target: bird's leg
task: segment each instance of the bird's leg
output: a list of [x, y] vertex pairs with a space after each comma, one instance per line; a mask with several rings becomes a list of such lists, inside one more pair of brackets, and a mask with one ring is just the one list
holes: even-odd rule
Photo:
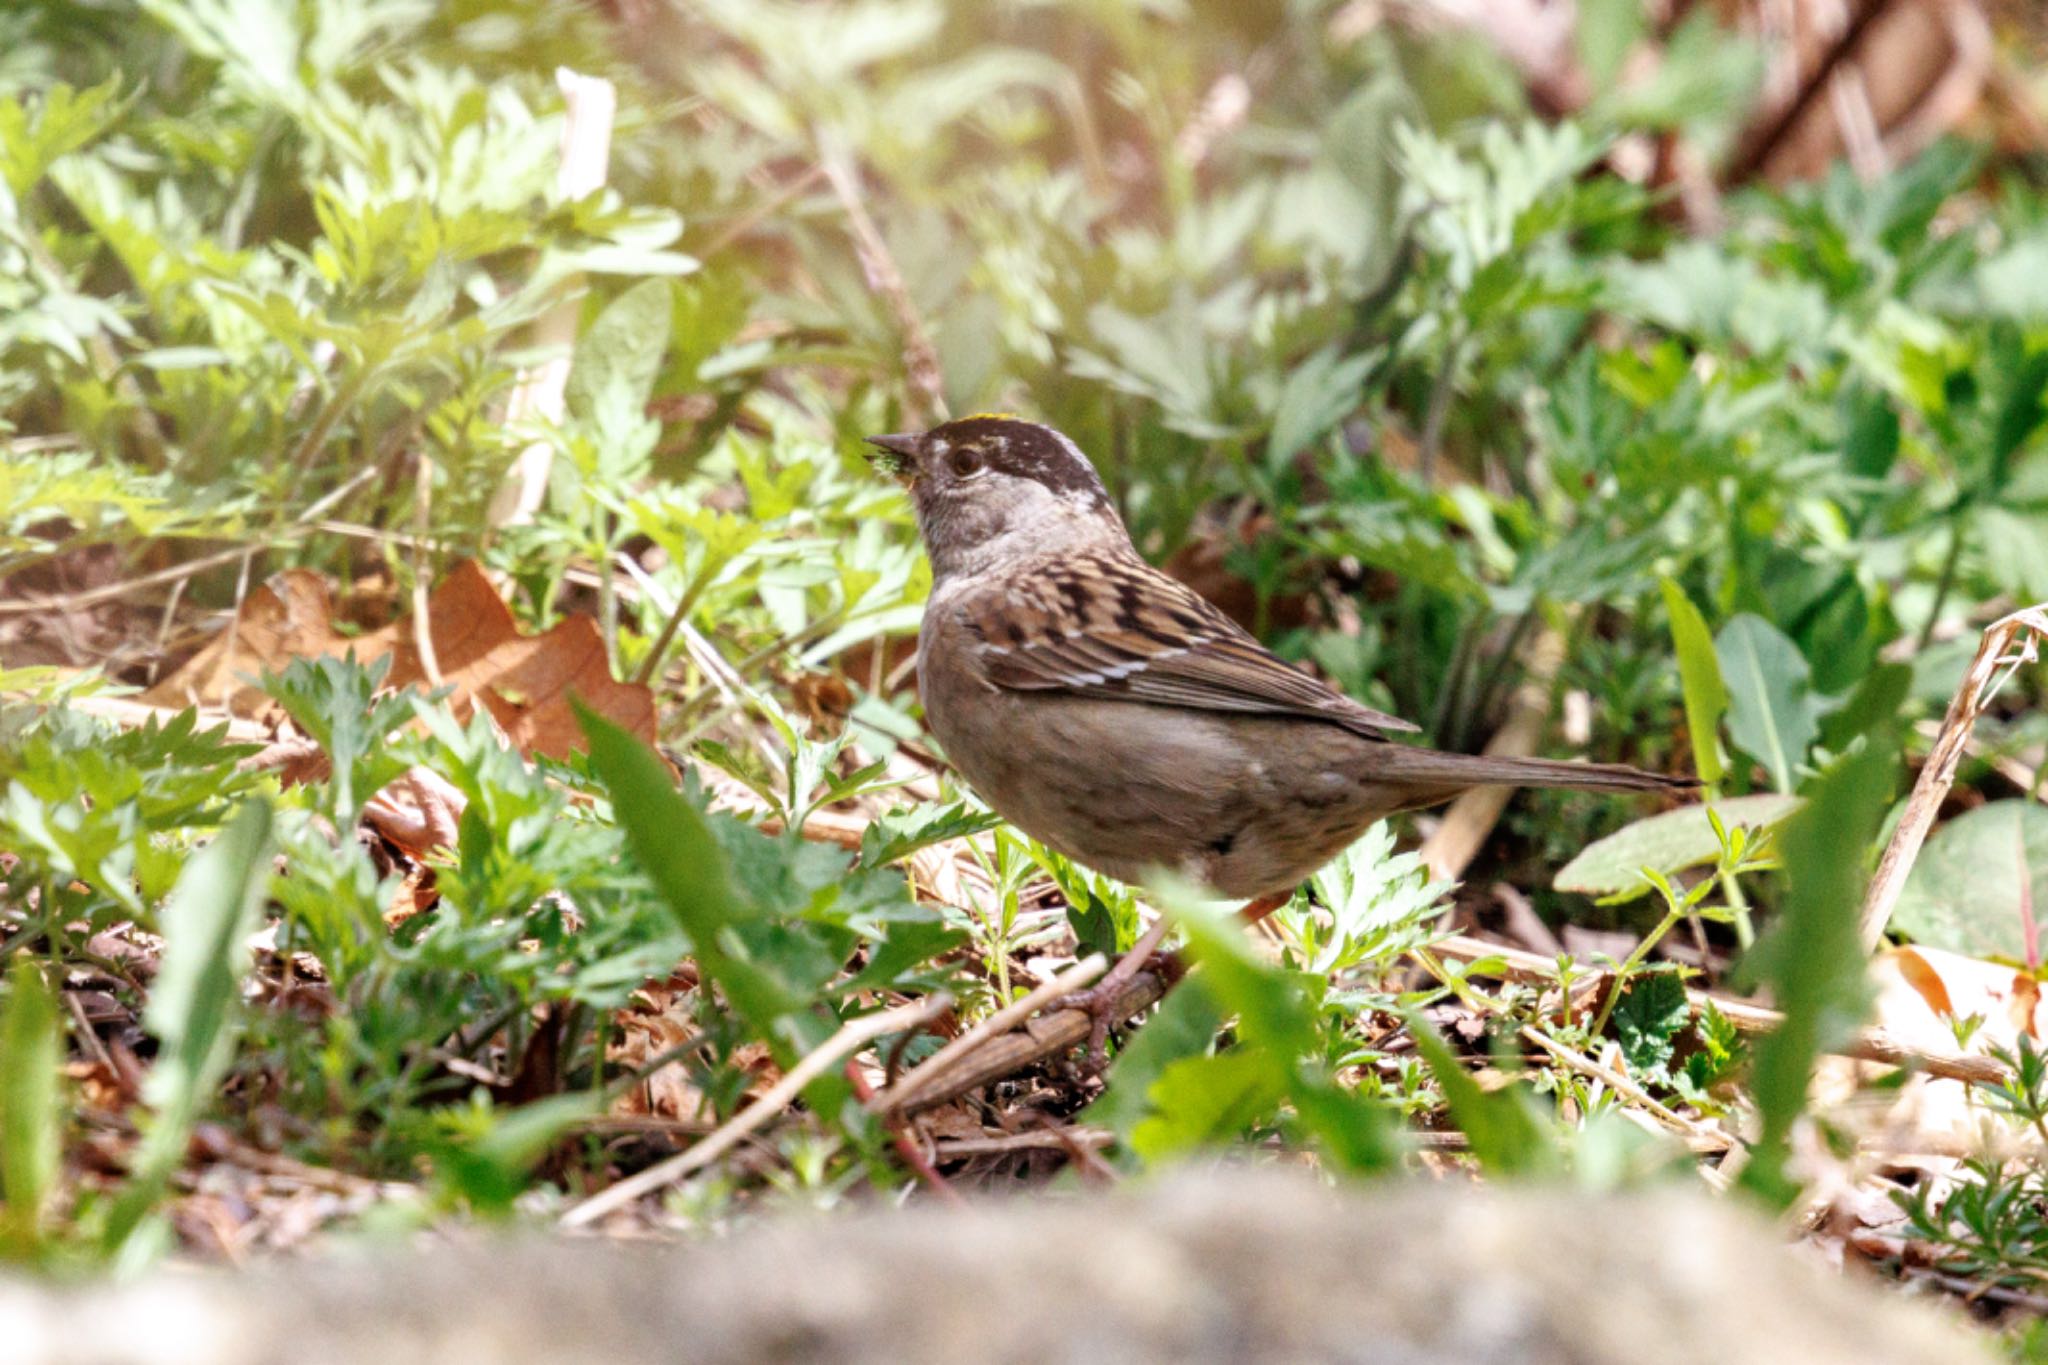
[[1285, 906], [1291, 901], [1294, 891], [1291, 889], [1285, 892], [1273, 893], [1251, 900], [1239, 909], [1239, 916], [1249, 925], [1256, 925], [1276, 910]]
[[[1091, 988], [1060, 998], [1058, 1008], [1084, 1009], [1093, 1019], [1087, 1054], [1088, 1067], [1099, 1072], [1107, 1065], [1106, 1038], [1115, 1021], [1116, 1004], [1132, 980], [1151, 963], [1170, 926], [1170, 921], [1161, 914], [1107, 974]], [[1255, 924], [1291, 900], [1292, 890], [1256, 898], [1240, 908], [1239, 915], [1248, 925]]]

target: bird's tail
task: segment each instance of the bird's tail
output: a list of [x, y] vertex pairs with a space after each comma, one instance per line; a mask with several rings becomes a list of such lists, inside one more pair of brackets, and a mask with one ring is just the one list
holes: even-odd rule
[[1662, 775], [1624, 764], [1587, 763], [1530, 758], [1456, 754], [1390, 743], [1375, 758], [1375, 774], [1391, 780], [1423, 787], [1460, 788], [1493, 785], [1684, 794], [1701, 786], [1696, 778]]

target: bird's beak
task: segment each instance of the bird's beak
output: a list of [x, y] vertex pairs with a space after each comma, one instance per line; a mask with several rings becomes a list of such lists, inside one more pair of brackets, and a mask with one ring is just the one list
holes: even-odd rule
[[880, 453], [870, 456], [871, 461], [876, 467], [906, 483], [914, 479], [916, 473], [915, 458], [920, 437], [918, 433], [898, 433], [865, 437], [869, 444], [878, 448]]

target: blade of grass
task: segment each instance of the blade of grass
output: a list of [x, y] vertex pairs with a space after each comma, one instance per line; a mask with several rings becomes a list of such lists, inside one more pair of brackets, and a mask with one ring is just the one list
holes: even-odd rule
[[61, 1032], [55, 997], [37, 964], [22, 959], [13, 970], [4, 1014], [0, 1014], [0, 1199], [0, 1259], [31, 1259], [40, 1251], [42, 1214], [56, 1179], [60, 1156], [60, 1096]]
[[231, 1061], [240, 1005], [240, 982], [268, 879], [265, 858], [270, 841], [271, 809], [265, 801], [245, 802], [212, 843], [189, 861], [161, 915], [165, 949], [143, 1022], [159, 1042], [159, 1052], [143, 1091], [153, 1112], [131, 1166], [131, 1181], [109, 1212], [101, 1237], [104, 1250], [132, 1264], [140, 1243], [135, 1234], [159, 1202], [171, 1176], [183, 1158], [191, 1129]]

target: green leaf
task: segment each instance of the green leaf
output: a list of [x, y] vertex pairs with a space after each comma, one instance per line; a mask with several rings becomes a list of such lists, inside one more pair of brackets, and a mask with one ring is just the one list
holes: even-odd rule
[[1555, 889], [1592, 896], [1630, 899], [1652, 889], [1640, 870], [1646, 867], [1666, 876], [1716, 860], [1721, 846], [1706, 812], [1712, 809], [1727, 826], [1770, 828], [1787, 818], [1804, 804], [1798, 796], [1764, 793], [1689, 806], [1643, 818], [1586, 847], [1555, 875]]
[[1171, 993], [1120, 1049], [1107, 1076], [1107, 1089], [1081, 1114], [1081, 1121], [1106, 1126], [1128, 1143], [1134, 1128], [1152, 1111], [1148, 1093], [1167, 1067], [1177, 1061], [1207, 1053], [1224, 1022], [1222, 1013], [1199, 979], [1189, 979]]
[[1581, 62], [1595, 90], [1609, 89], [1617, 83], [1625, 59], [1644, 35], [1647, 23], [1647, 10], [1640, 0], [1580, 0], [1575, 36]]
[[1635, 975], [1612, 1013], [1612, 1020], [1624, 1057], [1632, 1071], [1638, 1074], [1660, 1070], [1672, 1059], [1675, 1038], [1691, 1022], [1691, 1003], [1678, 970], [1656, 970]]
[[651, 393], [669, 343], [673, 316], [672, 285], [666, 278], [644, 280], [623, 292], [604, 309], [578, 340], [565, 394], [571, 412], [587, 417], [595, 410], [599, 396], [616, 387], [628, 395], [635, 407], [643, 407]]
[[478, 1110], [462, 1116], [462, 1126], [482, 1131], [434, 1146], [435, 1177], [443, 1198], [492, 1217], [510, 1214], [517, 1198], [528, 1190], [530, 1172], [563, 1138], [574, 1124], [602, 1111], [602, 1097], [588, 1092], [552, 1095], [501, 1114], [490, 1110], [486, 1093], [478, 1092]]
[[1897, 719], [1912, 690], [1913, 667], [1903, 664], [1880, 664], [1864, 674], [1845, 702], [1825, 717], [1821, 726], [1821, 742], [1831, 750], [1842, 751], [1856, 738], [1890, 725]]
[[2015, 963], [2031, 960], [2022, 927], [2022, 908], [2039, 924], [2048, 923], [2048, 808], [2026, 798], [1989, 802], [1943, 825], [1925, 843], [1896, 905], [1891, 925], [1917, 942], [1981, 958], [2001, 958]]
[[1736, 745], [1764, 765], [1776, 790], [1789, 793], [1796, 784], [1796, 772], [1818, 734], [1818, 718], [1825, 705], [1810, 691], [1811, 667], [1792, 640], [1759, 616], [1743, 613], [1730, 620], [1716, 639], [1716, 653], [1730, 693], [1730, 733]]
[[210, 845], [193, 857], [181, 875], [161, 916], [164, 941], [161, 969], [151, 991], [143, 1022], [160, 1046], [142, 1093], [154, 1111], [132, 1165], [131, 1182], [108, 1216], [102, 1240], [109, 1251], [125, 1249], [183, 1159], [191, 1127], [209, 1103], [232, 1057], [240, 1012], [240, 983], [248, 962], [248, 940], [257, 925], [269, 878], [267, 860], [272, 819], [270, 806], [262, 800], [247, 800]]
[[1239, 1137], [1254, 1123], [1272, 1114], [1284, 1092], [1287, 1063], [1261, 1048], [1239, 1048], [1222, 1054], [1186, 1057], [1170, 1062], [1146, 1093], [1152, 1112], [1131, 1131], [1130, 1143], [1138, 1155], [1151, 1164], [1191, 1150]]
[[1379, 358], [1375, 351], [1343, 358], [1334, 346], [1317, 352], [1291, 371], [1277, 401], [1273, 427], [1267, 443], [1266, 459], [1269, 468], [1280, 468], [1302, 449], [1323, 436], [1361, 402], [1363, 382]]
[[1453, 1122], [1465, 1133], [1474, 1156], [1489, 1173], [1503, 1175], [1554, 1176], [1562, 1170], [1563, 1158], [1554, 1133], [1538, 1114], [1528, 1087], [1515, 1084], [1490, 1092], [1482, 1088], [1434, 1029], [1419, 1015], [1410, 1013], [1406, 1020], [1418, 1051], [1444, 1095]]
[[0, 1260], [33, 1256], [40, 1242], [43, 1213], [59, 1169], [62, 1116], [61, 1095], [62, 1034], [55, 996], [38, 964], [23, 956], [11, 971], [5, 1010], [0, 1015], [0, 1200]]
[[391, 663], [388, 655], [360, 665], [351, 651], [345, 659], [326, 656], [293, 659], [281, 674], [264, 673], [262, 687], [325, 752], [331, 766], [329, 810], [339, 828], [353, 827], [369, 797], [404, 771], [408, 764], [391, 751], [387, 739], [414, 715], [410, 698], [406, 693], [378, 695]]
[[1743, 973], [1769, 984], [1785, 1021], [1756, 1045], [1752, 1084], [1761, 1128], [1741, 1184], [1782, 1209], [1798, 1196], [1798, 1185], [1785, 1171], [1792, 1127], [1804, 1110], [1814, 1059], [1852, 1033], [1867, 1009], [1866, 956], [1859, 941], [1857, 917], [1868, 853], [1890, 800], [1897, 762], [1894, 750], [1873, 744], [1825, 773], [1811, 793], [1811, 804], [1790, 819], [1779, 837], [1788, 890], [1777, 924], [1742, 963]]
[[1749, 1050], [1738, 1027], [1709, 999], [1703, 1007], [1693, 1035], [1699, 1047], [1685, 1057], [1684, 1074], [1695, 1093], [1701, 1093], [1731, 1077], [1747, 1063]]
[[1730, 702], [1711, 635], [1700, 612], [1678, 584], [1666, 577], [1659, 582], [1671, 621], [1671, 628], [1680, 670], [1687, 724], [1696, 768], [1703, 783], [1716, 787], [1725, 775], [1718, 725]]
[[716, 984], [759, 1036], [789, 1044], [776, 1022], [809, 1002], [788, 992], [769, 973], [739, 955], [729, 929], [757, 916], [757, 909], [740, 896], [731, 877], [727, 858], [698, 807], [678, 791], [662, 758], [630, 734], [579, 704], [577, 715], [590, 747], [590, 766], [611, 796], [615, 817], [627, 836], [628, 844], [692, 944], [701, 972]]
[[2005, 394], [1999, 405], [1994, 425], [1989, 494], [1995, 497], [2001, 492], [2008, 478], [2012, 458], [2048, 420], [2048, 349], [2029, 352], [2005, 379]]
[[975, 809], [964, 802], [946, 804], [927, 804], [890, 810], [869, 823], [861, 835], [860, 864], [863, 868], [883, 868], [927, 847], [984, 832], [1003, 823], [994, 812]]

